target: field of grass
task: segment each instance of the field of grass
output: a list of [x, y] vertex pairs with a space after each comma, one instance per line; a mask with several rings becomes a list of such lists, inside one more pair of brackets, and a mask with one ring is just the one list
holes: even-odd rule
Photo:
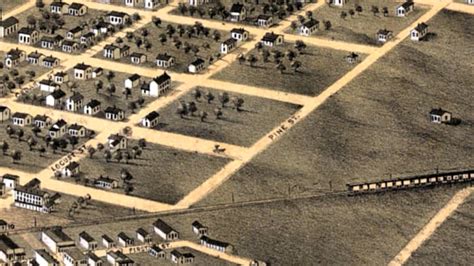
[[[421, 174], [427, 171], [434, 172], [436, 168], [445, 169], [472, 168], [474, 141], [470, 136], [474, 129], [473, 96], [472, 92], [474, 82], [471, 70], [473, 66], [468, 45], [474, 41], [474, 36], [470, 30], [474, 25], [474, 16], [444, 11], [429, 22], [432, 32], [438, 35], [432, 41], [416, 43], [406, 40], [316, 110], [268, 149], [259, 155], [219, 188], [205, 200], [205, 204], [218, 203], [229, 199], [231, 192], [237, 199], [248, 200], [287, 195], [289, 187], [293, 194], [315, 193], [331, 188], [342, 191], [348, 182], [385, 179], [392, 176]], [[461, 119], [462, 123], [457, 126], [430, 123], [428, 115], [431, 109], [440, 107], [451, 111], [453, 116]]]
[[[26, 60], [18, 65], [18, 67], [10, 69], [4, 66], [0, 70], [0, 76], [5, 80], [3, 77], [8, 75], [8, 81], [4, 82], [5, 85], [0, 89], [0, 97], [4, 96], [9, 92], [8, 88], [17, 88], [22, 85], [30, 82], [32, 78], [39, 77], [51, 70], [50, 69], [36, 65], [29, 64]], [[3, 64], [7, 51], [0, 51], [0, 61]], [[29, 76], [30, 71], [34, 71], [34, 76]], [[18, 75], [16, 75], [16, 71], [13, 69], [17, 70]], [[7, 84], [11, 82], [11, 85]], [[15, 87], [12, 86], [15, 85]]]
[[[249, 54], [255, 55], [259, 61], [252, 67], [247, 63], [240, 64], [237, 60], [221, 71], [213, 75], [212, 78], [254, 86], [268, 88], [281, 91], [309, 95], [317, 95], [327, 87], [333, 83], [355, 66], [347, 63], [344, 58], [348, 53], [345, 52], [317, 47], [308, 46], [302, 55], [298, 55], [295, 60], [301, 62], [301, 68], [295, 73], [286, 57], [281, 59], [286, 69], [283, 73], [276, 69], [276, 64], [271, 56], [268, 62], [264, 62], [260, 54], [257, 49], [252, 50]], [[277, 50], [283, 53], [289, 50], [297, 52], [292, 43], [286, 43], [269, 51]]]
[[[220, 52], [220, 43], [231, 35], [227, 32], [210, 29], [207, 37], [202, 34], [198, 35], [194, 33], [192, 37], [188, 37], [186, 33], [179, 33], [178, 24], [162, 22], [157, 28], [154, 23], [150, 23], [139, 29], [133, 33], [134, 39], [123, 38], [123, 42], [121, 45], [125, 44], [131, 47], [130, 54], [134, 52], [145, 54], [147, 57], [147, 62], [142, 64], [144, 66], [157, 68], [156, 61], [157, 55], [166, 53], [171, 56], [175, 57], [175, 64], [168, 69], [177, 72], [187, 72], [187, 66], [197, 58], [205, 60], [207, 65], [210, 57]], [[219, 33], [221, 37], [219, 42], [213, 39], [213, 34], [215, 31]], [[128, 56], [119, 60], [123, 63], [133, 64]], [[168, 25], [171, 25], [175, 30], [171, 37], [167, 32]], [[103, 51], [101, 50], [94, 57], [109, 60], [114, 60], [103, 57]], [[185, 47], [197, 47], [197, 54], [193, 50], [185, 51]], [[141, 40], [143, 44], [139, 48], [136, 43], [136, 40]], [[152, 46], [146, 50], [144, 43], [148, 42]], [[175, 40], [181, 41], [181, 45], [177, 48]], [[141, 35], [144, 29], [149, 33], [145, 36]], [[161, 38], [164, 33], [166, 41], [162, 43]], [[203, 47], [206, 43], [210, 47]], [[185, 45], [187, 42], [188, 46]]]
[[472, 211], [474, 208], [474, 196], [471, 195], [466, 202], [457, 209], [437, 230], [420, 248], [413, 253], [406, 265], [470, 265], [474, 259], [474, 254], [472, 251], [472, 245], [474, 245], [474, 224], [473, 226], [474, 217]]
[[[54, 152], [50, 145], [49, 148], [43, 138], [48, 134], [47, 129], [44, 129], [35, 137], [32, 131], [33, 127], [29, 126], [25, 127], [20, 127], [14, 126], [10, 121], [6, 121], [0, 124], [0, 143], [7, 142], [9, 148], [4, 155], [0, 150], [0, 165], [3, 166], [34, 173], [42, 170], [72, 151], [73, 147], [69, 144], [64, 150], [59, 148]], [[20, 142], [17, 135], [12, 135], [12, 139], [8, 136], [6, 129], [9, 124], [17, 132], [21, 129], [25, 133]], [[15, 151], [20, 151], [22, 155], [20, 160], [14, 163], [11, 156]], [[37, 144], [30, 150], [27, 140], [31, 137], [36, 140]], [[78, 138], [79, 143], [74, 147], [76, 148], [80, 147], [88, 139], [84, 138]], [[46, 151], [41, 157], [39, 151], [40, 147], [44, 147]]]
[[0, 8], [3, 10], [4, 14], [9, 11], [27, 2], [27, 0], [6, 0], [0, 2]]
[[[218, 98], [222, 91], [205, 88], [199, 88], [203, 95], [202, 99], [196, 100], [192, 92], [182, 97], [173, 104], [169, 105], [160, 111], [160, 122], [156, 129], [208, 139], [237, 145], [250, 146], [265, 134], [296, 111], [300, 107], [290, 104], [261, 98], [238, 94], [230, 94], [230, 97], [238, 97], [244, 100], [242, 111], [237, 111], [232, 103], [228, 103], [222, 109], [223, 117], [217, 120], [214, 111], [222, 106]], [[176, 113], [180, 101], [196, 103], [198, 110], [194, 116], [189, 115], [182, 118]], [[217, 98], [209, 104], [204, 96], [209, 91]], [[199, 115], [202, 110], [209, 114], [208, 118], [202, 123]]]
[[[233, 244], [238, 255], [269, 262], [273, 265], [312, 265], [316, 264], [327, 265], [341, 264], [362, 265], [383, 265], [395, 256], [441, 206], [447, 202], [456, 189], [446, 187], [415, 192], [406, 191], [361, 197], [347, 197], [343, 196], [275, 202], [242, 207], [236, 206], [220, 209], [182, 214], [160, 215], [158, 216], [180, 233], [180, 238], [193, 241], [198, 241], [191, 229], [191, 223], [196, 219], [209, 228], [209, 237]], [[118, 222], [113, 220], [108, 223], [66, 228], [65, 232], [73, 237], [84, 230], [97, 239], [103, 234], [115, 237], [121, 230], [133, 237], [136, 229], [142, 227], [150, 232], [157, 217]], [[157, 235], [153, 234], [153, 241], [162, 242]], [[294, 254], [305, 254], [300, 256]]]
[[[320, 23], [319, 30], [315, 32], [312, 36], [322, 37], [335, 40], [357, 43], [373, 45], [377, 44], [375, 36], [378, 30], [383, 29], [391, 30], [395, 35], [415, 21], [426, 11], [426, 7], [415, 3], [415, 10], [410, 13], [405, 17], [397, 17], [395, 13], [395, 9], [401, 2], [390, 0], [369, 0], [367, 1], [361, 1], [351, 2], [347, 4], [342, 8], [333, 6], [324, 6], [314, 11], [313, 18], [317, 19]], [[356, 3], [363, 7], [363, 11], [358, 15], [357, 11], [352, 18], [349, 14], [350, 9], [355, 10]], [[375, 16], [370, 10], [373, 5], [379, 7], [380, 13]], [[330, 30], [324, 30], [323, 21], [330, 21], [332, 26]], [[389, 12], [389, 16], [384, 16], [382, 12], [383, 7], [387, 7]], [[341, 11], [347, 12], [347, 17], [344, 19], [341, 18]], [[289, 28], [287, 32], [293, 32]]]
[[[149, 143], [139, 158], [132, 160], [127, 164], [123, 161], [119, 163], [113, 159], [108, 164], [105, 160], [103, 153], [98, 152], [92, 159], [88, 157], [80, 161], [82, 176], [83, 178], [96, 179], [99, 175], [108, 176], [113, 179], [120, 180], [120, 173], [122, 168], [128, 170], [133, 177], [132, 183], [134, 188], [130, 195], [134, 196], [171, 204], [175, 203], [215, 173], [229, 161], [227, 159], [186, 152], [169, 148], [162, 146]], [[118, 188], [111, 191], [115, 193], [124, 193], [124, 188]], [[129, 147], [131, 148], [136, 145], [136, 142], [129, 140]], [[66, 180], [72, 182], [72, 180]]]

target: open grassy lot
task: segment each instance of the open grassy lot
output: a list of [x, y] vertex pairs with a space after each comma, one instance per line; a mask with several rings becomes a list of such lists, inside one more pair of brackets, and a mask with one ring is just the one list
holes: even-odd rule
[[5, 13], [27, 2], [27, 0], [10, 0], [6, 1], [1, 1], [0, 3], [0, 7], [3, 11]]
[[[208, 204], [228, 200], [231, 192], [237, 198], [250, 200], [287, 195], [289, 187], [294, 194], [314, 193], [332, 187], [337, 190], [344, 189], [347, 182], [384, 179], [402, 174], [411, 175], [442, 169], [472, 168], [474, 139], [469, 137], [474, 129], [473, 96], [472, 92], [474, 81], [471, 71], [473, 64], [468, 46], [474, 41], [474, 36], [470, 30], [474, 24], [474, 17], [466, 14], [444, 11], [429, 22], [432, 32], [438, 36], [429, 42], [416, 43], [406, 40], [320, 107], [268, 149], [259, 155], [219, 188], [204, 201]], [[428, 114], [432, 108], [445, 108], [463, 121], [457, 126], [430, 123]]]
[[[199, 27], [180, 25], [172, 23], [162, 22], [157, 26], [152, 22], [134, 32], [127, 33], [127, 37], [119, 40], [124, 41], [121, 43], [116, 43], [116, 45], [127, 45], [131, 47], [129, 55], [135, 52], [145, 54], [147, 58], [147, 62], [143, 63], [144, 66], [157, 68], [156, 60], [157, 54], [166, 54], [175, 57], [175, 64], [168, 69], [177, 72], [187, 72], [189, 64], [198, 58], [203, 59], [208, 66], [210, 57], [217, 58], [214, 56], [220, 52], [220, 43], [229, 37], [229, 33], [222, 31], [213, 30], [201, 25]], [[120, 62], [132, 64], [130, 56], [120, 58]], [[113, 60], [103, 56], [102, 50], [94, 56], [108, 60]]]
[[[377, 44], [376, 39], [376, 34], [378, 30], [385, 29], [393, 31], [394, 36], [408, 26], [421, 16], [426, 11], [426, 7], [415, 3], [415, 9], [405, 17], [397, 17], [395, 11], [396, 7], [402, 3], [391, 0], [369, 0], [367, 1], [357, 1], [348, 3], [342, 7], [330, 6], [324, 6], [314, 11], [313, 18], [320, 22], [319, 29], [311, 36], [323, 37], [331, 39], [349, 42], [373, 45]], [[372, 6], [377, 6], [380, 12], [375, 15], [371, 10]], [[355, 12], [355, 5], [359, 5], [363, 8], [361, 13]], [[326, 30], [323, 22], [330, 21], [331, 26], [329, 30]], [[386, 6], [388, 10], [388, 15], [384, 17], [383, 10]], [[341, 18], [341, 12], [345, 12], [347, 15], [346, 19]], [[349, 10], [353, 10], [356, 15], [350, 16]], [[297, 29], [293, 31], [290, 27], [287, 31], [297, 33]]]
[[[121, 181], [121, 170], [126, 169], [133, 177], [131, 183], [133, 190], [128, 194], [138, 197], [150, 199], [161, 202], [173, 204], [182, 198], [225, 165], [228, 161], [227, 159], [185, 152], [149, 143], [140, 156], [136, 159], [130, 160], [127, 165], [124, 160], [119, 163], [114, 157], [107, 163], [103, 155], [104, 152], [99, 152], [92, 158], [87, 158], [80, 161], [82, 177], [89, 179], [95, 179], [102, 175], [118, 180], [120, 186], [111, 192], [124, 193], [124, 186]], [[129, 145], [130, 149], [137, 145], [135, 141], [129, 139]], [[73, 182], [71, 179], [67, 181]]]
[[[191, 224], [195, 219], [209, 228], [209, 237], [227, 242], [234, 246], [237, 254], [242, 256], [266, 261], [274, 265], [332, 265], [336, 264], [367, 265], [383, 265], [395, 256], [441, 206], [447, 202], [456, 189], [444, 187], [436, 189], [413, 192], [408, 191], [360, 197], [347, 197], [343, 196], [275, 202], [242, 207], [236, 206], [227, 208], [183, 214], [158, 216], [180, 233], [180, 238], [193, 241], [198, 239], [191, 230]], [[73, 236], [84, 230], [97, 239], [104, 233], [114, 237], [122, 231], [133, 237], [136, 229], [142, 227], [148, 231], [152, 231], [152, 224], [157, 217], [150, 218], [66, 228], [65, 232]], [[162, 242], [157, 235], [153, 234], [154, 241]], [[294, 254], [305, 254], [300, 256]]]
[[[42, 170], [50, 165], [87, 141], [87, 138], [77, 138], [77, 143], [72, 145], [67, 134], [61, 139], [66, 140], [65, 144], [67, 144], [64, 149], [55, 145], [55, 147], [58, 149], [54, 150], [50, 142], [46, 142], [45, 137], [48, 133], [48, 129], [44, 129], [35, 136], [32, 126], [20, 127], [14, 126], [10, 121], [6, 121], [0, 124], [0, 145], [2, 149], [0, 157], [0, 165], [4, 167], [8, 167], [20, 170], [34, 173]], [[17, 152], [21, 153], [20, 159], [14, 161], [12, 156]], [[6, 132], [9, 125], [14, 130], [11, 136]], [[3, 153], [4, 142], [6, 142], [8, 148]], [[41, 153], [42, 148], [44, 148], [44, 152]], [[17, 138], [21, 134], [21, 139]], [[33, 146], [34, 141], [37, 143]], [[30, 139], [35, 140], [30, 142]], [[30, 144], [32, 145], [30, 150]]]
[[[60, 202], [55, 206], [55, 210], [48, 214], [28, 210], [20, 208], [13, 207], [6, 209], [0, 209], [0, 216], [8, 222], [14, 224], [16, 229], [34, 228], [36, 220], [36, 227], [45, 227], [59, 225], [70, 225], [87, 223], [92, 220], [103, 219], [111, 219], [115, 217], [121, 217], [136, 214], [145, 213], [136, 209], [134, 213], [129, 209], [92, 200], [87, 205], [76, 211], [73, 216], [69, 216], [69, 209], [73, 203], [78, 199], [76, 197], [65, 194], [61, 194]], [[13, 201], [11, 195], [7, 200]], [[56, 192], [50, 191], [52, 195]]]
[[[212, 78], [259, 87], [270, 88], [276, 90], [308, 95], [316, 95], [340, 78], [355, 65], [347, 63], [344, 58], [347, 54], [346, 52], [310, 46], [303, 50], [303, 54], [299, 54], [292, 43], [285, 43], [284, 45], [271, 48], [263, 47], [260, 52], [256, 48], [248, 53], [255, 56], [258, 60], [252, 67], [248, 62], [241, 63], [237, 60], [221, 71], [213, 75]], [[296, 73], [291, 66], [291, 63], [285, 55], [286, 52], [291, 50], [297, 54], [296, 58], [292, 61], [298, 61], [302, 64]], [[281, 52], [284, 56], [279, 58], [286, 70], [280, 72], [276, 67], [277, 65], [274, 57], [275, 51]], [[265, 49], [272, 54], [268, 60], [268, 62], [264, 62], [262, 54]]]
[[[207, 255], [193, 250], [188, 248], [181, 248], [176, 250], [183, 254], [186, 253], [190, 253], [195, 256], [193, 265], [198, 265], [205, 266], [209, 265], [218, 266], [226, 266], [237, 265]], [[173, 250], [166, 250], [166, 259], [158, 259], [149, 255], [148, 253], [141, 253], [129, 254], [128, 256], [140, 265], [152, 265], [169, 266], [176, 265], [176, 263], [173, 263], [170, 258], [171, 255], [169, 253]]]
[[406, 265], [470, 265], [474, 260], [474, 254], [472, 251], [472, 246], [474, 243], [474, 227], [473, 223], [474, 219], [472, 211], [474, 208], [474, 198], [472, 195], [459, 209], [440, 226], [431, 238], [426, 241], [420, 248], [413, 253], [411, 258]]
[[[133, 75], [109, 70], [104, 70], [102, 75], [96, 78], [85, 80], [80, 80], [74, 79], [74, 69], [67, 70], [70, 82], [61, 84], [61, 88], [66, 94], [63, 103], [75, 92], [79, 93], [84, 96], [83, 104], [85, 105], [93, 99], [98, 100], [101, 104], [101, 111], [96, 116], [105, 119], [105, 108], [115, 106], [125, 111], [125, 118], [138, 110], [157, 98], [142, 96], [139, 88], [132, 89], [130, 94], [127, 99], [124, 94], [125, 86], [125, 80]], [[36, 105], [42, 105], [46, 106], [45, 98], [51, 93], [43, 91], [39, 88], [35, 88], [18, 98], [19, 101]], [[102, 88], [98, 90], [96, 85], [97, 81], [102, 83]], [[148, 82], [152, 79], [143, 77], [140, 80]], [[54, 108], [65, 109], [65, 104]], [[109, 73], [113, 72], [113, 78], [109, 80]], [[76, 112], [83, 114], [84, 110], [82, 108]], [[173, 88], [177, 84], [172, 84]]]
[[50, 69], [36, 65], [30, 64], [26, 61], [20, 63], [17, 67], [13, 68], [6, 68], [3, 64], [7, 51], [0, 51], [0, 60], [2, 67], [0, 70], [0, 76], [1, 80], [0, 85], [0, 97], [4, 96], [8, 94], [10, 89], [13, 89], [21, 87], [24, 84], [28, 83], [36, 77], [41, 76], [50, 70]]
[[[241, 111], [237, 111], [231, 100], [222, 108], [221, 100], [227, 99], [222, 91], [199, 87], [196, 91], [201, 92], [202, 97], [196, 99], [194, 90], [181, 98], [174, 104], [169, 105], [160, 111], [160, 122], [156, 129], [188, 135], [237, 145], [250, 146], [279, 123], [288, 117], [300, 107], [290, 104], [261, 98], [238, 94], [229, 94], [229, 99], [235, 97], [243, 99], [244, 103]], [[182, 118], [177, 113], [181, 101], [186, 103], [193, 102], [196, 104], [197, 110], [194, 115], [187, 115]], [[223, 115], [220, 119], [217, 119], [215, 114], [216, 108], [221, 108]], [[216, 98], [209, 104], [206, 98], [208, 91]], [[201, 112], [205, 112], [210, 115], [202, 123], [201, 118]]]

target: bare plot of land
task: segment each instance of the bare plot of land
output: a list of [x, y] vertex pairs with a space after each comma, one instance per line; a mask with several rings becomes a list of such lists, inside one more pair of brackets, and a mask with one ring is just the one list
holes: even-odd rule
[[[292, 43], [285, 43], [284, 45], [275, 47], [270, 49], [266, 47], [262, 48], [260, 52], [256, 49], [252, 50], [249, 54], [255, 56], [258, 61], [251, 66], [249, 62], [241, 63], [237, 60], [221, 71], [213, 75], [212, 78], [254, 86], [295, 93], [309, 95], [316, 95], [338, 79], [351, 69], [355, 65], [347, 63], [344, 57], [348, 54], [341, 51], [309, 46], [303, 52], [303, 54], [299, 54]], [[296, 52], [296, 57], [292, 61], [299, 61], [301, 64], [296, 73], [291, 63], [285, 54], [289, 51]], [[278, 50], [283, 56], [278, 59], [286, 69], [280, 71], [274, 57]], [[268, 60], [268, 62], [264, 62], [262, 55], [264, 50], [270, 51], [271, 55]]]
[[5, 13], [27, 2], [27, 0], [8, 0], [0, 2], [0, 7], [3, 11]]
[[[228, 99], [222, 91], [205, 88], [197, 88], [202, 97], [196, 99], [195, 94], [196, 90], [192, 91], [164, 109], [159, 110], [160, 116], [157, 129], [227, 143], [238, 145], [249, 146], [297, 110], [300, 106], [239, 94], [228, 94]], [[194, 115], [189, 114], [181, 118], [177, 111], [181, 105], [180, 102], [188, 103], [194, 102], [197, 108], [197, 110]], [[240, 111], [235, 110], [237, 98], [245, 100]], [[209, 92], [216, 98], [208, 103], [206, 96]], [[206, 112], [209, 116], [203, 121], [201, 121], [202, 112]], [[222, 115], [218, 120], [216, 113], [220, 107]], [[222, 108], [222, 103], [226, 98], [229, 102]]]
[[[2, 149], [0, 157], [0, 165], [24, 171], [35, 173], [47, 167], [52, 163], [69, 153], [77, 147], [78, 147], [88, 139], [78, 137], [77, 142], [74, 140], [70, 142], [71, 139], [66, 135], [62, 138], [65, 141], [64, 146], [54, 145], [46, 141], [47, 129], [44, 129], [36, 135], [32, 126], [22, 127], [13, 126], [9, 121], [6, 121], [0, 124], [0, 145]], [[8, 126], [12, 128], [11, 136], [9, 135]], [[17, 156], [18, 151], [21, 155]]]
[[[93, 158], [87, 158], [80, 161], [82, 177], [90, 180], [98, 178], [100, 175], [109, 177], [119, 181], [119, 188], [113, 189], [112, 192], [120, 193], [124, 193], [124, 185], [121, 179], [121, 173], [123, 168], [131, 174], [133, 178], [130, 183], [133, 188], [128, 194], [143, 198], [155, 200], [160, 202], [174, 204], [184, 196], [216, 172], [228, 162], [228, 160], [220, 157], [214, 157], [181, 151], [153, 144], [149, 144], [143, 150], [141, 155], [136, 159], [131, 159], [127, 164], [124, 159], [119, 162], [114, 155], [107, 164], [103, 152], [96, 153]], [[137, 144], [132, 140], [129, 144], [130, 150]], [[92, 185], [92, 181], [87, 183]]]
[[407, 261], [407, 265], [445, 265], [449, 264], [462, 265], [469, 265], [474, 259], [474, 255], [472, 251], [472, 246], [474, 243], [474, 225], [473, 227], [474, 218], [472, 212], [474, 205], [474, 198], [472, 195], [460, 208], [439, 227], [433, 236], [429, 239], [416, 251], [412, 255], [411, 259]]
[[[376, 34], [378, 30], [385, 29], [392, 31], [394, 36], [421, 16], [425, 12], [426, 7], [415, 4], [415, 9], [405, 17], [397, 17], [395, 11], [396, 7], [402, 3], [391, 0], [371, 0], [367, 1], [357, 1], [354, 3], [348, 3], [343, 7], [325, 6], [316, 10], [312, 17], [320, 22], [319, 28], [312, 36], [322, 37], [349, 42], [374, 45], [377, 44], [376, 39]], [[329, 21], [331, 25], [330, 29], [326, 30], [324, 24], [325, 21]], [[375, 16], [372, 11], [372, 6], [377, 7], [379, 11]], [[362, 6], [362, 12], [355, 11], [356, 4]], [[384, 17], [383, 10], [385, 6], [388, 10], [388, 15]], [[346, 12], [347, 18], [341, 18], [341, 12]], [[354, 11], [354, 16], [349, 15], [350, 10]], [[297, 33], [297, 29], [293, 31], [290, 27], [289, 32], [293, 32]]]
[[[178, 25], [178, 24], [163, 22], [157, 26], [152, 22], [134, 32], [127, 33], [126, 38], [121, 39], [123, 43], [116, 43], [116, 45], [127, 45], [131, 47], [130, 54], [137, 53], [145, 54], [148, 60], [142, 65], [157, 68], [156, 58], [160, 54], [166, 54], [175, 58], [175, 64], [168, 69], [177, 72], [187, 72], [187, 66], [197, 58], [203, 59], [208, 65], [210, 56], [217, 60], [216, 54], [220, 52], [220, 40], [224, 40], [229, 37], [228, 33], [207, 28], [201, 25], [197, 28], [193, 26]], [[132, 64], [130, 55], [119, 59], [120, 62]], [[99, 51], [94, 57], [107, 59], [103, 57], [103, 51]]]
[[[474, 23], [473, 16], [444, 11], [428, 23], [437, 37], [428, 42], [415, 43], [407, 40], [347, 86], [284, 136], [276, 143], [257, 157], [226, 182], [205, 200], [207, 204], [229, 199], [229, 194], [233, 192], [235, 197], [244, 200], [259, 199], [289, 194], [307, 194], [329, 189], [343, 190], [348, 182], [385, 179], [399, 174], [412, 175], [446, 169], [472, 168], [474, 139], [465, 137], [471, 135], [474, 127], [473, 98], [472, 92], [474, 81], [470, 71], [473, 66], [470, 53], [466, 48], [474, 41], [474, 35], [469, 32]], [[445, 108], [463, 121], [457, 126], [431, 123], [428, 115], [432, 108]]]

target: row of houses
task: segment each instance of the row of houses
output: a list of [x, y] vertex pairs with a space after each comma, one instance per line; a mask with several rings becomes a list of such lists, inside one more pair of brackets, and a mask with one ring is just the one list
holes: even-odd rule
[[[128, 6], [129, 7], [137, 7], [142, 5], [143, 2], [143, 7], [146, 9], [154, 9], [160, 5], [160, 1], [158, 0], [123, 0], [124, 5]], [[111, 0], [101, 0], [102, 3], [109, 4], [111, 3]]]
[[[428, 26], [426, 23], [422, 22], [423, 23], [418, 23], [417, 26], [410, 31], [410, 39], [413, 41], [420, 41], [424, 39], [428, 34], [429, 33]], [[393, 38], [393, 32], [389, 30], [385, 29], [380, 29], [376, 34], [376, 40], [380, 43], [384, 43], [388, 41]]]
[[27, 55], [25, 51], [16, 48], [8, 51], [4, 59], [4, 64], [7, 68], [11, 68], [18, 67], [20, 63], [26, 61], [30, 64], [37, 65], [48, 68], [54, 68], [60, 64], [60, 60], [53, 56], [47, 56], [36, 51], [32, 52]]

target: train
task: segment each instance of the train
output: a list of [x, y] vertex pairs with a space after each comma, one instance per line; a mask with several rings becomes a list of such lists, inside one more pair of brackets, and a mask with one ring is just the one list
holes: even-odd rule
[[407, 189], [411, 188], [432, 186], [442, 184], [462, 183], [474, 181], [474, 170], [466, 170], [462, 171], [457, 171], [441, 173], [428, 174], [416, 176], [399, 178], [376, 181], [371, 182], [347, 184], [347, 191], [351, 194], [355, 194], [396, 190]]

